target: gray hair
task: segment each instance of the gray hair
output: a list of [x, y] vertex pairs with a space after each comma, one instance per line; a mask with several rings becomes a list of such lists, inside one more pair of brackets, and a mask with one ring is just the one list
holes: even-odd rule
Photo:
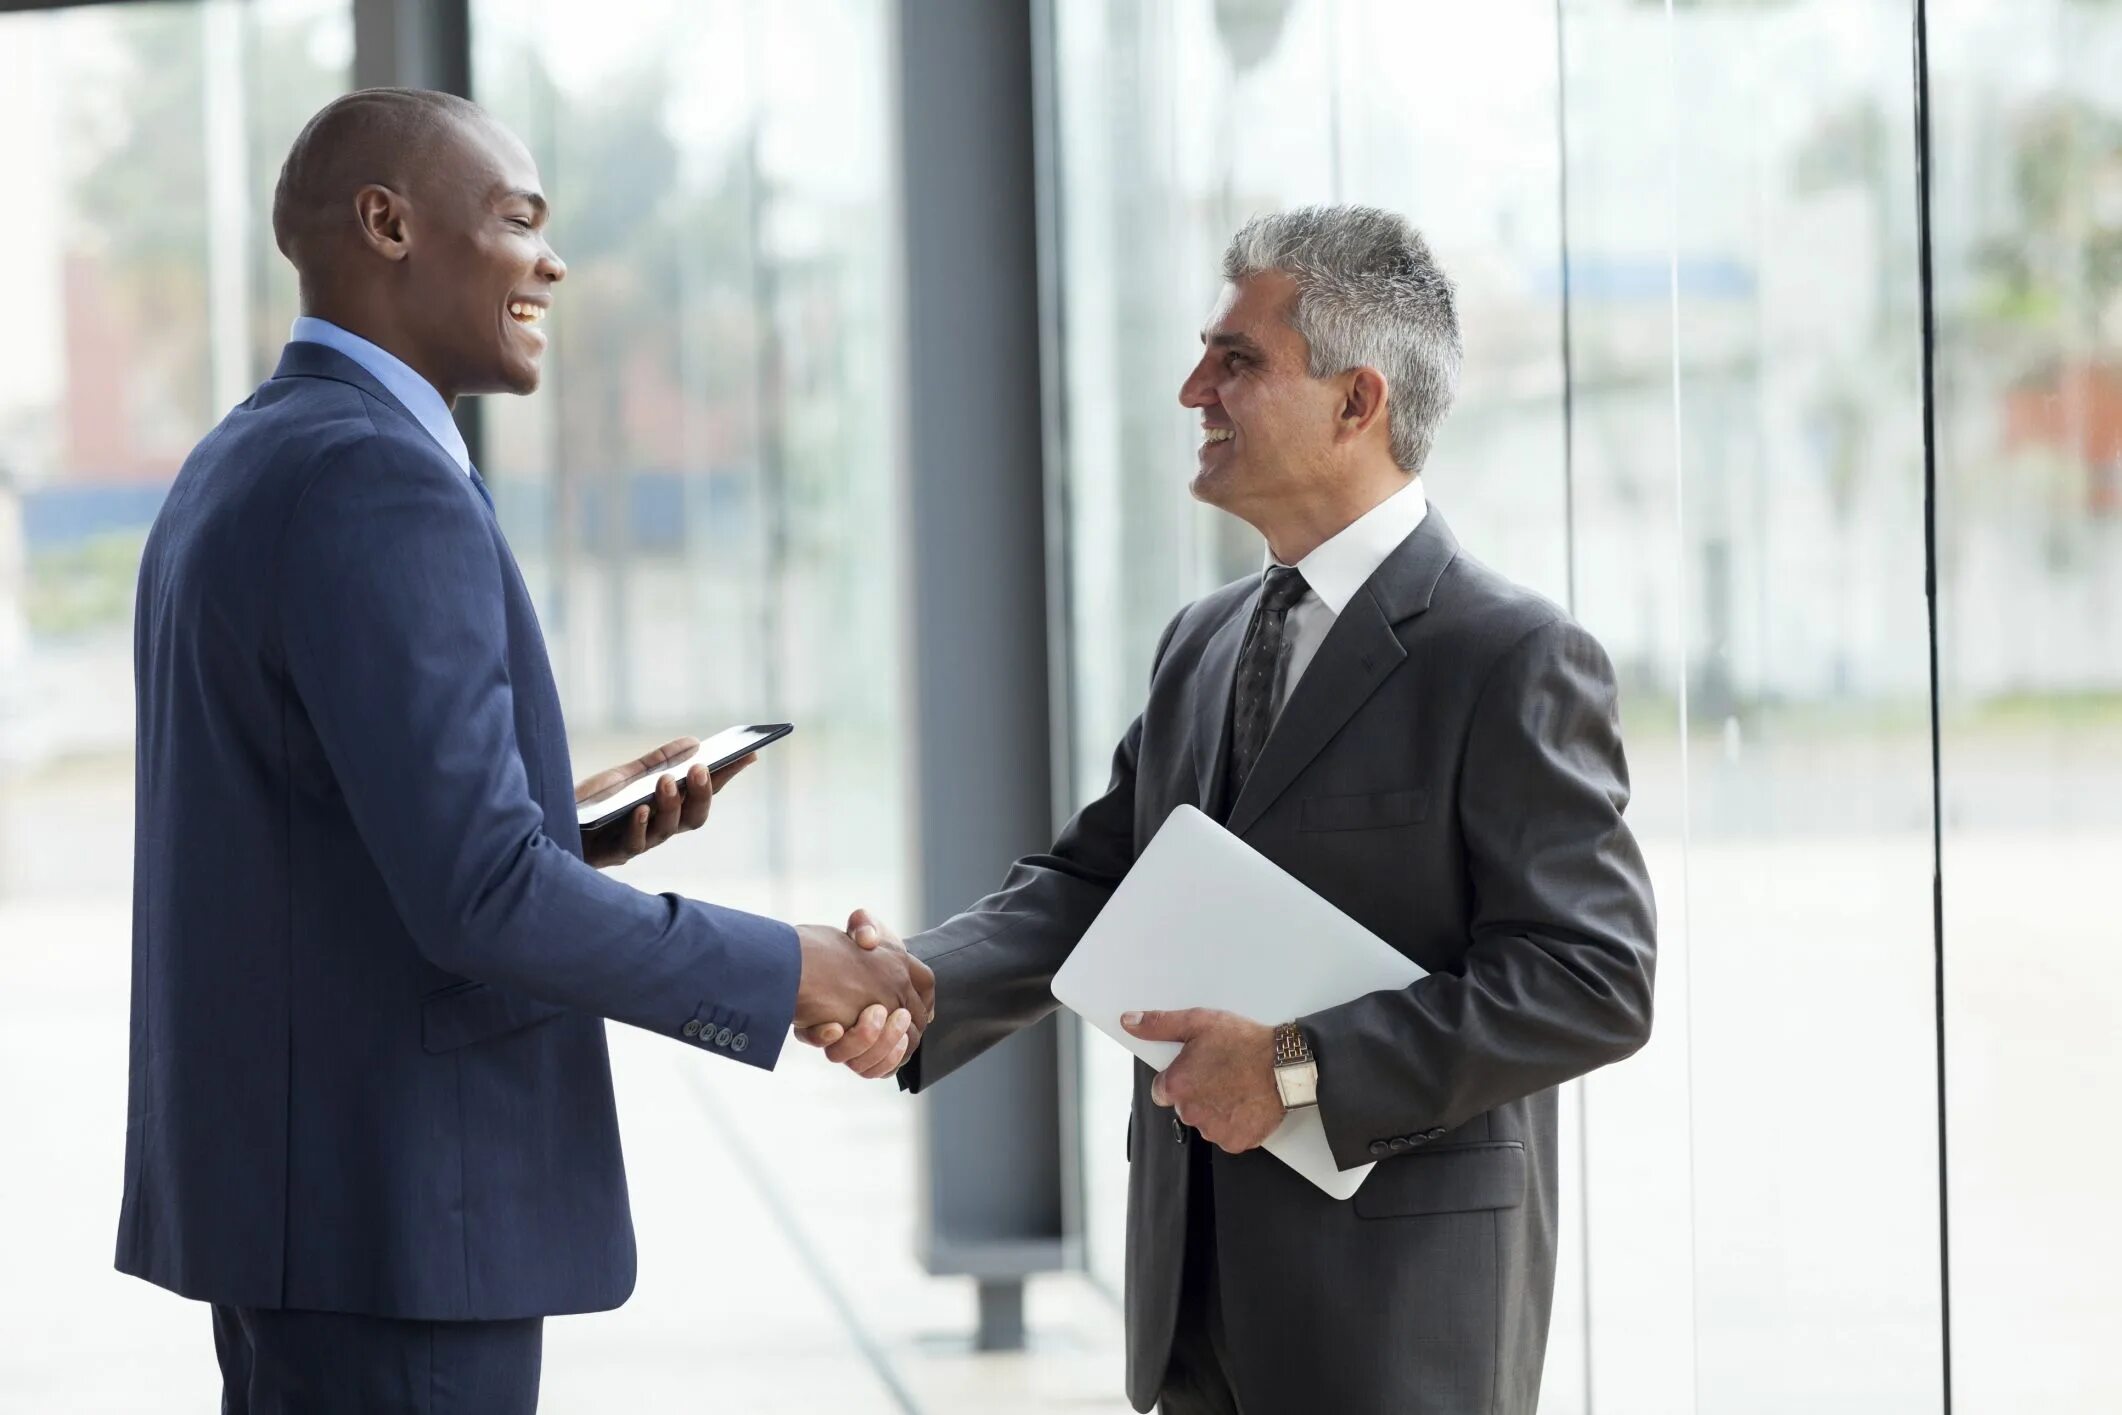
[[1291, 324], [1308, 342], [1310, 376], [1325, 379], [1362, 365], [1375, 368], [1387, 382], [1390, 451], [1397, 466], [1419, 474], [1455, 393], [1463, 355], [1452, 285], [1417, 230], [1401, 216], [1370, 206], [1314, 206], [1253, 218], [1232, 239], [1223, 258], [1223, 277], [1232, 282], [1267, 271], [1282, 271], [1297, 285]]

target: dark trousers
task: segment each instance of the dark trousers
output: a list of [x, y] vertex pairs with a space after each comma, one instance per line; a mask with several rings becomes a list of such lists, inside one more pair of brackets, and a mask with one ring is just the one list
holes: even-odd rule
[[1179, 1311], [1170, 1360], [1158, 1403], [1159, 1415], [1244, 1415], [1231, 1385], [1229, 1351], [1220, 1296], [1220, 1279], [1216, 1250], [1210, 1144], [1196, 1136], [1191, 1139], [1187, 1236]]
[[542, 1318], [486, 1322], [411, 1321], [346, 1314], [217, 1307], [213, 1308], [215, 1342], [223, 1378], [222, 1415], [533, 1415], [537, 1407], [542, 1351]]

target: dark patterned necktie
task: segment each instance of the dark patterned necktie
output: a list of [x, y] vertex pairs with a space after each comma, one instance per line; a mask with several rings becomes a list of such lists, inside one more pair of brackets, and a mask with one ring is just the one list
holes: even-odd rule
[[1260, 599], [1240, 651], [1233, 689], [1232, 737], [1226, 805], [1235, 803], [1266, 742], [1275, 717], [1277, 692], [1287, 646], [1286, 617], [1309, 590], [1298, 570], [1274, 564], [1265, 571]]

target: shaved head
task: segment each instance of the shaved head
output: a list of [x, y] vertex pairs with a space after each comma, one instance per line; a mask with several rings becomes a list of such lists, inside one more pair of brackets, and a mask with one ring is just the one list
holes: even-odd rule
[[373, 88], [344, 95], [318, 112], [296, 138], [283, 165], [273, 199], [273, 227], [278, 248], [305, 278], [328, 259], [333, 246], [355, 235], [354, 195], [363, 187], [376, 184], [409, 196], [421, 173], [434, 169], [438, 150], [460, 139], [466, 129], [491, 124], [483, 109], [454, 94], [402, 88]]
[[303, 313], [330, 321], [395, 354], [452, 401], [461, 393], [531, 390], [536, 387], [546, 338], [539, 326], [565, 268], [544, 236], [549, 211], [534, 161], [525, 146], [484, 110], [460, 96], [420, 90], [378, 87], [345, 95], [319, 111], [296, 138], [281, 170], [272, 208], [276, 244], [297, 270]]

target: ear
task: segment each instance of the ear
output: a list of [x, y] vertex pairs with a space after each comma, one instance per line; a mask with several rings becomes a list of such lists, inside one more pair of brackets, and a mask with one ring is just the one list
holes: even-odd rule
[[371, 184], [361, 188], [354, 197], [357, 232], [364, 245], [387, 260], [401, 261], [410, 253], [411, 238], [409, 229], [410, 203], [403, 196], [380, 184]]
[[1376, 369], [1366, 365], [1357, 367], [1343, 376], [1348, 380], [1338, 420], [1341, 437], [1351, 439], [1359, 437], [1375, 426], [1383, 427], [1389, 387], [1385, 379]]

